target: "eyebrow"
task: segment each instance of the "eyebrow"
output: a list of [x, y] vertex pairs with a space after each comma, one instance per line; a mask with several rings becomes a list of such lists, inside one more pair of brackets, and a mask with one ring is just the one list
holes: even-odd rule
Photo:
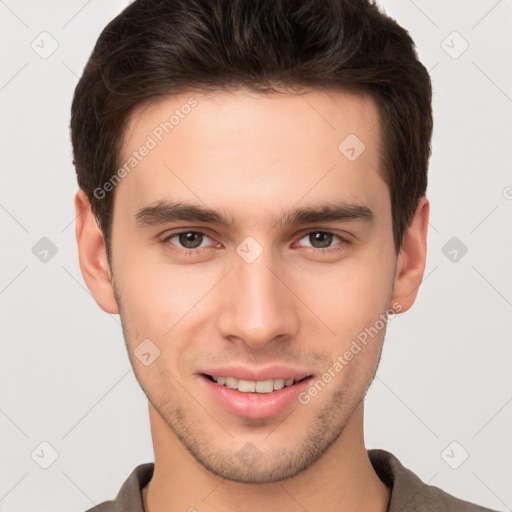
[[[159, 225], [176, 221], [199, 222], [223, 226], [230, 229], [235, 229], [235, 223], [233, 216], [199, 205], [184, 203], [177, 201], [159, 201], [140, 209], [136, 212], [135, 217], [138, 226], [142, 227]], [[341, 221], [360, 221], [371, 222], [374, 218], [374, 213], [369, 207], [361, 204], [331, 201], [317, 205], [295, 208], [285, 213], [279, 218], [274, 220], [276, 225], [282, 226]]]

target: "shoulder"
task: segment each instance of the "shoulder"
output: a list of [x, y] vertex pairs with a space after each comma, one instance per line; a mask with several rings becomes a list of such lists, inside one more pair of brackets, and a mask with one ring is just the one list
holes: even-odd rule
[[103, 502], [101, 504], [97, 505], [92, 508], [89, 509], [85, 512], [115, 512], [115, 502], [111, 500]]
[[142, 489], [150, 480], [153, 474], [154, 468], [154, 462], [142, 464], [136, 467], [124, 482], [115, 499], [103, 502], [87, 510], [86, 512], [144, 512], [141, 493]]
[[368, 450], [368, 455], [373, 466], [380, 479], [391, 489], [391, 497], [388, 512], [397, 512], [403, 509], [412, 512], [497, 512], [455, 497], [437, 487], [426, 484], [410, 470], [402, 465], [396, 456], [386, 450]]

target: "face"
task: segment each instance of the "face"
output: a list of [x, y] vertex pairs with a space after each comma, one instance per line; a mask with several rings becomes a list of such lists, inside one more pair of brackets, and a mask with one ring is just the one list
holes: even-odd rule
[[137, 162], [115, 187], [112, 239], [112, 269], [114, 286], [130, 360], [142, 389], [169, 429], [204, 467], [227, 479], [248, 482], [268, 482], [290, 477], [310, 466], [339, 438], [371, 382], [378, 364], [385, 328], [385, 316], [392, 304], [397, 259], [393, 243], [389, 189], [383, 179], [377, 106], [370, 98], [347, 93], [311, 91], [303, 97], [286, 94], [262, 95], [241, 91], [173, 96], [135, 111], [127, 130], [122, 153], [123, 164], [137, 151]]

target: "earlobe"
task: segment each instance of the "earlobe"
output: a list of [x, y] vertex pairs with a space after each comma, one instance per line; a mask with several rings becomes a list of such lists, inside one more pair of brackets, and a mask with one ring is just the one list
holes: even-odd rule
[[84, 191], [80, 189], [75, 196], [75, 204], [76, 224], [75, 233], [78, 247], [80, 268], [85, 282], [87, 286], [100, 308], [109, 314], [118, 314], [119, 310], [114, 294], [110, 268], [107, 257], [103, 234], [92, 211], [91, 204]]
[[422, 281], [425, 268], [426, 257], [429, 211], [429, 203], [428, 198], [424, 197], [420, 199], [414, 215], [404, 236], [396, 264], [396, 269], [394, 286], [391, 306], [398, 313], [407, 311], [413, 304], [417, 296], [420, 285]]

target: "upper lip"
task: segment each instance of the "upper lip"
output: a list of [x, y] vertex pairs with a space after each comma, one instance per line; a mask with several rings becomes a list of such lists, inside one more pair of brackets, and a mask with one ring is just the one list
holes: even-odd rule
[[293, 379], [297, 381], [312, 375], [312, 373], [299, 369], [287, 366], [279, 365], [272, 365], [263, 367], [237, 366], [225, 366], [213, 368], [206, 368], [198, 372], [215, 377], [232, 377], [241, 380], [258, 381], [282, 379]]

